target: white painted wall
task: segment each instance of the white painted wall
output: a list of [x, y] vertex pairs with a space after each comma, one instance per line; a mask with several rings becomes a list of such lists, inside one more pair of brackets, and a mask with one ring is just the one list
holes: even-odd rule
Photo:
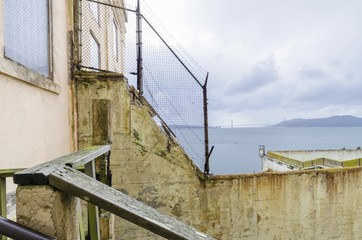
[[[286, 164], [275, 161], [270, 160], [267, 156], [264, 156], [262, 159], [262, 171], [265, 172], [271, 171], [276, 172], [282, 172], [291, 171], [294, 169], [290, 169]], [[297, 170], [299, 169], [295, 169], [293, 170]]]
[[[41, 87], [31, 84], [42, 78], [35, 73], [26, 69], [11, 61], [4, 58], [3, 53], [4, 45], [3, 22], [3, 1], [0, 1], [0, 116], [0, 169], [9, 168], [13, 168], [30, 167], [45, 161], [51, 160], [66, 154], [72, 151], [74, 147], [72, 138], [71, 121], [71, 93], [68, 81], [67, 32], [67, 5], [66, 0], [52, 1], [53, 57], [53, 66], [54, 78], [50, 81], [45, 79], [42, 83]], [[54, 82], [47, 87], [47, 82]]]

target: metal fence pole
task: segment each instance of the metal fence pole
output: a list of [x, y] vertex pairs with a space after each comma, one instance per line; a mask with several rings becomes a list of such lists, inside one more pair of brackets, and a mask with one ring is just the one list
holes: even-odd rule
[[207, 103], [207, 87], [208, 77], [209, 73], [207, 73], [205, 82], [202, 88], [203, 90], [203, 101], [204, 119], [204, 128], [205, 154], [205, 158], [204, 173], [209, 174], [209, 148], [208, 129], [208, 108]]
[[80, 1], [75, 1], [74, 8], [74, 17], [75, 35], [74, 33], [75, 39], [75, 43], [77, 47], [76, 46], [75, 51], [74, 53], [76, 57], [75, 63], [77, 68], [80, 68], [80, 66], [82, 63], [82, 48], [83, 44], [82, 31], [82, 23], [83, 17], [82, 8], [83, 3], [82, 0], [78, 0]]
[[140, 10], [140, 4], [139, 0], [137, 2], [137, 13], [136, 11], [137, 19], [137, 24], [136, 28], [137, 38], [137, 44], [136, 42], [137, 48], [137, 88], [139, 92], [139, 95], [142, 96], [143, 94], [143, 68], [142, 63], [143, 65], [142, 52], [142, 24], [141, 19], [142, 21], [142, 16]]

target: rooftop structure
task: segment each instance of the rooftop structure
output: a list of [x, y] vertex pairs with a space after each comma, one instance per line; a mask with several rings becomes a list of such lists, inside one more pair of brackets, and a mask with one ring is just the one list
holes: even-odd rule
[[298, 170], [309, 169], [327, 168], [344, 167], [352, 167], [361, 166], [362, 158], [362, 150], [359, 148], [355, 149], [329, 150], [300, 150], [278, 151], [269, 151], [265, 154], [265, 147], [260, 145], [259, 155], [262, 161], [262, 171], [278, 171], [276, 172], [284, 171]]

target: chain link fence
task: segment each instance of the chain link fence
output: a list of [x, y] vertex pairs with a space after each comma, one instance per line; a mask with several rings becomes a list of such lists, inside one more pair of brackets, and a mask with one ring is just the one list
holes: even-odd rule
[[[96, 70], [100, 70], [123, 73], [124, 72], [125, 52], [125, 26], [127, 19], [127, 13], [121, 9], [105, 5], [93, 1], [81, 0], [79, 2], [79, 9], [78, 11], [80, 16], [79, 25], [79, 52], [78, 65], [83, 68]], [[123, 1], [115, 1], [119, 4]]]
[[[207, 131], [204, 130], [207, 125], [206, 84], [206, 72], [199, 68], [180, 45], [172, 45], [162, 37], [159, 30], [151, 23], [152, 15], [147, 16], [141, 11], [141, 21], [142, 27], [137, 31], [137, 19], [136, 8], [125, 6], [122, 1], [106, 2], [102, 4], [94, 1], [80, 0], [79, 4], [80, 8], [79, 12], [81, 17], [79, 23], [79, 67], [92, 70], [118, 72], [124, 74], [131, 85], [137, 85], [137, 79], [140, 60], [142, 69], [142, 86], [138, 88], [145, 98], [158, 114], [157, 123], [167, 125], [179, 143], [200, 169], [208, 174], [208, 168], [205, 163], [208, 157]], [[139, 55], [138, 45], [142, 50], [142, 55]]]

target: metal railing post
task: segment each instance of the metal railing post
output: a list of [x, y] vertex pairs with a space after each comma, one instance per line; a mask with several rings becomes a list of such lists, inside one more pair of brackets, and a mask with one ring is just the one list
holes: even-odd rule
[[[88, 225], [90, 239], [95, 240], [101, 239], [100, 238], [99, 219], [99, 211], [98, 207], [90, 203], [88, 203]], [[96, 179], [96, 173], [94, 159], [86, 164], [85, 165], [85, 174], [95, 179]]]
[[6, 178], [4, 177], [0, 177], [0, 202], [1, 200], [0, 207], [0, 216], [5, 217], [7, 217], [6, 200]]
[[[6, 178], [4, 177], [0, 177], [0, 216], [6, 218], [7, 216], [6, 196]], [[0, 239], [2, 240], [6, 240], [7, 238], [6, 236], [0, 235]]]

